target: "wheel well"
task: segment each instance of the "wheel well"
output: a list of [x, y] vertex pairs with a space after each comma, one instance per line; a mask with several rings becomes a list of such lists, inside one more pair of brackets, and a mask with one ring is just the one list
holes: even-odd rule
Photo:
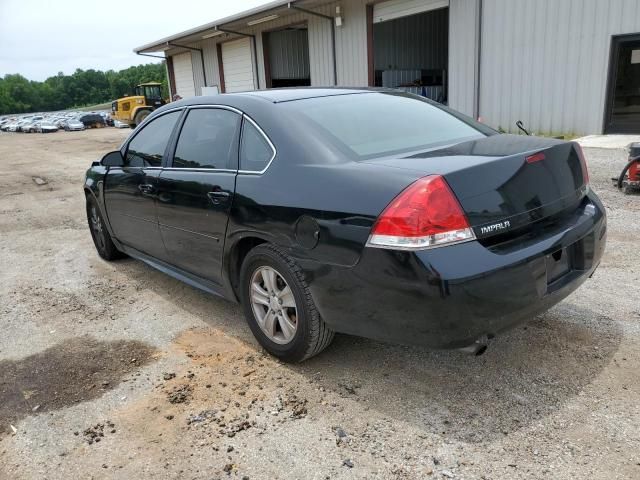
[[239, 300], [239, 294], [240, 272], [242, 264], [247, 254], [254, 248], [259, 245], [267, 242], [263, 239], [255, 237], [245, 237], [236, 243], [232, 248], [229, 265], [229, 276], [232, 287], [236, 296]]

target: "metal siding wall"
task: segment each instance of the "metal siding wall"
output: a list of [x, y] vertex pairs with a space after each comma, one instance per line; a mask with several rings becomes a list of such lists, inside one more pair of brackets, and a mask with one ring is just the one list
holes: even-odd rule
[[[425, 13], [400, 18], [390, 21], [374, 24], [375, 68], [379, 70], [393, 69], [397, 70], [416, 69], [444, 69], [447, 65], [448, 33], [448, 9], [441, 9]], [[421, 48], [422, 44], [429, 48]]]
[[[205, 86], [205, 82], [203, 72], [201, 53], [198, 51], [191, 51], [191, 55], [193, 75], [194, 81], [195, 94], [198, 96], [202, 95], [202, 87]], [[196, 48], [202, 48], [200, 44], [193, 44], [189, 46]]]
[[336, 57], [338, 84], [342, 86], [368, 86], [367, 38], [366, 7], [370, 0], [349, 0], [342, 4], [343, 27], [336, 27]]
[[268, 39], [270, 60], [271, 68], [270, 72], [273, 79], [290, 79], [309, 78], [309, 50], [307, 29], [289, 29], [269, 33]]
[[218, 63], [216, 41], [215, 39], [205, 39], [202, 43], [202, 47], [204, 55], [207, 83], [206, 87], [216, 85], [220, 90], [220, 81]]
[[532, 130], [542, 133], [589, 134], [601, 132], [605, 105], [611, 35], [640, 32], [640, 2], [633, 0], [484, 0], [481, 79], [480, 113], [488, 124], [510, 131], [516, 131], [514, 123], [520, 119]]
[[[329, 21], [323, 18], [317, 17], [310, 17], [308, 20], [308, 26], [311, 82], [312, 86], [333, 86], [333, 63], [331, 45], [331, 27]], [[335, 15], [335, 7], [339, 4], [335, 3], [330, 4], [315, 10], [326, 15]]]
[[476, 17], [479, 6], [478, 0], [450, 0], [449, 22], [449, 50], [448, 73], [448, 103], [452, 108], [472, 117], [474, 112], [476, 87], [475, 88], [476, 71], [477, 21]]

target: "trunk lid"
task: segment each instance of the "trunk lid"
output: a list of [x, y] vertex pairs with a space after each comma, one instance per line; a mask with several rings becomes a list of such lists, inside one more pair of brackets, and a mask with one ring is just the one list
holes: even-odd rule
[[574, 211], [587, 193], [580, 157], [573, 143], [544, 138], [509, 135], [496, 135], [402, 158], [387, 158], [371, 160], [367, 162], [412, 170], [421, 175], [440, 174], [445, 178], [458, 199], [478, 239], [485, 244], [496, 243], [529, 233], [532, 225], [555, 221], [565, 213]]

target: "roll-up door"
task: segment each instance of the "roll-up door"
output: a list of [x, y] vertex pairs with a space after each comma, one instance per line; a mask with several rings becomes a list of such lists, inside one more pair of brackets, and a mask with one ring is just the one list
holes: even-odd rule
[[246, 91], [250, 91], [255, 89], [254, 82], [254, 76], [251, 47], [249, 38], [242, 39], [223, 43], [221, 47], [225, 89], [227, 93]]
[[176, 93], [183, 98], [187, 98], [195, 96], [195, 88], [193, 75], [191, 53], [187, 52], [172, 56], [175, 81], [175, 85]]
[[380, 3], [374, 5], [373, 22], [378, 23], [399, 18], [429, 11], [449, 6], [449, 0], [392, 0]]
[[297, 28], [291, 27], [283, 30], [270, 32], [266, 35], [266, 43], [269, 65], [267, 83], [267, 87], [286, 87], [311, 86], [308, 36], [307, 27]]

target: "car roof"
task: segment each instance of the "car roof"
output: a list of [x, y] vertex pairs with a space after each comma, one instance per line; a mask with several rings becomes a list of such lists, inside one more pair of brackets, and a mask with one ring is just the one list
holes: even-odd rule
[[288, 88], [263, 90], [206, 96], [193, 97], [177, 102], [176, 105], [196, 105], [203, 104], [220, 103], [224, 104], [233, 100], [250, 99], [259, 99], [273, 103], [279, 103], [307, 99], [312, 98], [359, 94], [389, 91], [386, 89], [348, 88], [316, 87], [304, 87], [302, 88]]
[[305, 88], [289, 88], [262, 90], [238, 93], [237, 95], [245, 95], [257, 97], [276, 103], [313, 98], [355, 94], [370, 93], [377, 90], [360, 88], [318, 88], [309, 87]]

